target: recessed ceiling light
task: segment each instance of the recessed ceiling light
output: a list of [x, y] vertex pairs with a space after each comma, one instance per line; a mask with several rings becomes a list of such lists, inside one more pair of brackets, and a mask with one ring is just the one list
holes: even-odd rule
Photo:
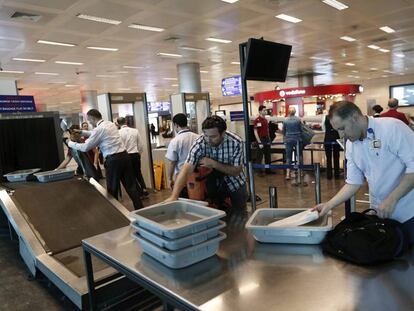
[[298, 23], [302, 21], [301, 19], [291, 16], [284, 14], [280, 14], [274, 17], [290, 22], [294, 23]]
[[395, 53], [394, 55], [401, 58], [404, 58], [406, 56], [402, 53]]
[[145, 67], [141, 66], [130, 66], [127, 65], [123, 66], [123, 68], [130, 69], [142, 69]]
[[209, 73], [209, 71], [201, 70], [200, 69], [200, 73]]
[[210, 38], [206, 38], [205, 40], [213, 42], [222, 43], [230, 43], [233, 41], [219, 38], [209, 37]]
[[66, 84], [65, 87], [76, 87], [79, 85], [71, 84]]
[[68, 82], [62, 81], [53, 81], [51, 82], [47, 83], [49, 84], [65, 84]]
[[368, 45], [368, 49], [369, 48], [376, 50], [381, 48], [380, 47], [376, 45]]
[[117, 76], [113, 75], [107, 75], [103, 74], [99, 74], [97, 75], [96, 76], [96, 77], [101, 78], [114, 78]]
[[338, 1], [334, 0], [322, 0], [322, 2], [332, 7], [333, 7], [338, 10], [343, 10], [348, 8], [348, 6]]
[[158, 56], [169, 57], [175, 57], [179, 58], [183, 56], [181, 54], [165, 53], [159, 52], [161, 53], [157, 53]]
[[353, 63], [345, 63], [345, 65], [350, 66], [355, 66], [355, 64]]
[[45, 72], [35, 72], [36, 75], [50, 75], [55, 76], [59, 75], [59, 73]]
[[240, 0], [221, 0], [221, 1], [232, 4]]
[[74, 102], [72, 101], [64, 101], [59, 103], [63, 104], [70, 104]]
[[240, 65], [240, 62], [234, 61], [230, 63], [233, 65]]
[[383, 72], [388, 73], [392, 73], [392, 71], [388, 70], [383, 70]]
[[1, 70], [0, 73], [4, 73], [17, 74], [22, 74], [25, 72], [23, 71], [7, 70]]
[[128, 91], [132, 89], [130, 88], [118, 88], [118, 90], [123, 91]]
[[355, 70], [352, 70], [353, 73], [358, 73], [360, 71]]
[[370, 70], [375, 71], [379, 69], [377, 68], [374, 67], [370, 68]]
[[96, 50], [111, 51], [117, 51], [120, 49], [116, 48], [100, 47], [93, 46], [89, 46], [86, 48]]
[[133, 23], [127, 27], [142, 30], [157, 32], [161, 32], [165, 30], [164, 28], [155, 27], [151, 26], [142, 25]]
[[72, 47], [76, 46], [75, 44], [65, 43], [52, 41], [42, 40], [38, 40], [37, 43], [43, 44], [54, 45], [61, 46]]
[[126, 71], [110, 71], [111, 73], [116, 74], [126, 74], [130, 72]]
[[83, 19], [98, 22], [105, 23], [109, 24], [118, 25], [122, 22], [118, 20], [115, 20], [106, 18], [93, 16], [84, 14], [77, 14], [76, 16], [81, 19]]
[[183, 46], [178, 48], [181, 48], [179, 49], [194, 51], [201, 52], [205, 51], [204, 49], [192, 47], [187, 46]]
[[165, 80], [168, 80], [175, 81], [179, 79], [175, 78], [162, 78]]
[[382, 26], [384, 27], [380, 27], [379, 29], [387, 33], [393, 33], [396, 31], [390, 27], [386, 26]]
[[75, 62], [61, 61], [55, 61], [56, 64], [60, 64], [73, 65], [78, 65], [80, 66], [84, 64], [84, 63], [79, 62]]
[[170, 86], [175, 87], [179, 86], [179, 84], [173, 84]]
[[34, 62], [40, 62], [42, 63], [47, 61], [45, 60], [39, 59], [35, 59], [19, 58], [12, 58], [13, 60], [18, 61]]
[[390, 52], [390, 50], [381, 48], [378, 50], [384, 53], [386, 53]]
[[387, 75], [382, 75], [381, 77], [385, 78], [389, 76]]
[[356, 39], [352, 37], [348, 36], [344, 36], [340, 37], [340, 39], [350, 42], [356, 41]]

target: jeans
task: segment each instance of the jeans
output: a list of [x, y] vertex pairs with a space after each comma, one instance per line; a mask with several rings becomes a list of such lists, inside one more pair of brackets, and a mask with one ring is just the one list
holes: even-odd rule
[[299, 163], [296, 164], [303, 164], [303, 146], [302, 142], [299, 142], [299, 152], [295, 149], [297, 149], [297, 140], [290, 140], [290, 139], [285, 141], [286, 155], [286, 160], [288, 165], [291, 165], [292, 163], [292, 159], [293, 151], [295, 151], [296, 157], [297, 159], [297, 154], [299, 154]]

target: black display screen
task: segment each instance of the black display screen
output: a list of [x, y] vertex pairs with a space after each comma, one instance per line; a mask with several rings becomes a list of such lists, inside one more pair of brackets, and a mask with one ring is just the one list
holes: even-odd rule
[[243, 75], [246, 80], [269, 81], [280, 82], [284, 82], [286, 79], [292, 46], [258, 39], [248, 39], [246, 63], [244, 69]]

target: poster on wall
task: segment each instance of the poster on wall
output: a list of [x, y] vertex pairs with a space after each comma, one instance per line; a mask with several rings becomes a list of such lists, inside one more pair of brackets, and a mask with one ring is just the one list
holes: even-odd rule
[[28, 112], [36, 112], [36, 108], [34, 98], [33, 96], [29, 96], [25, 95], [26, 96], [12, 95], [0, 95], [0, 113], [5, 113]]

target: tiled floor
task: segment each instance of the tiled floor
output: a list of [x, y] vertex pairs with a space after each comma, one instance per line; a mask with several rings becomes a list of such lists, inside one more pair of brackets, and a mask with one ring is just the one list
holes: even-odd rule
[[[52, 286], [48, 286], [48, 282], [39, 280], [30, 280], [28, 277], [29, 274], [19, 255], [17, 242], [9, 240], [7, 236], [3, 234], [0, 238], [0, 310], [4, 311], [29, 310], [73, 310], [76, 308], [66, 299]], [[257, 208], [268, 207], [268, 187], [273, 186], [277, 187], [278, 199], [278, 206], [291, 208], [298, 207], [310, 207], [314, 205], [315, 201], [314, 185], [312, 181], [313, 176], [309, 176], [309, 184], [307, 187], [291, 185], [290, 181], [284, 180], [284, 172], [280, 171], [273, 175], [267, 175], [264, 177], [255, 177], [256, 193], [263, 199], [258, 204]], [[322, 175], [321, 185], [322, 191], [322, 200], [325, 201], [337, 192], [343, 183], [343, 180], [328, 180]], [[144, 201], [144, 205], [147, 206], [162, 201], [169, 195], [169, 191], [164, 190], [156, 193], [151, 193], [150, 197]], [[126, 193], [121, 201], [128, 209], [132, 210], [132, 205]], [[343, 214], [343, 208], [338, 208], [334, 213], [334, 219], [336, 223]], [[358, 194], [358, 199], [367, 200], [366, 191], [366, 186]], [[362, 205], [358, 208], [364, 209], [368, 205]]]

